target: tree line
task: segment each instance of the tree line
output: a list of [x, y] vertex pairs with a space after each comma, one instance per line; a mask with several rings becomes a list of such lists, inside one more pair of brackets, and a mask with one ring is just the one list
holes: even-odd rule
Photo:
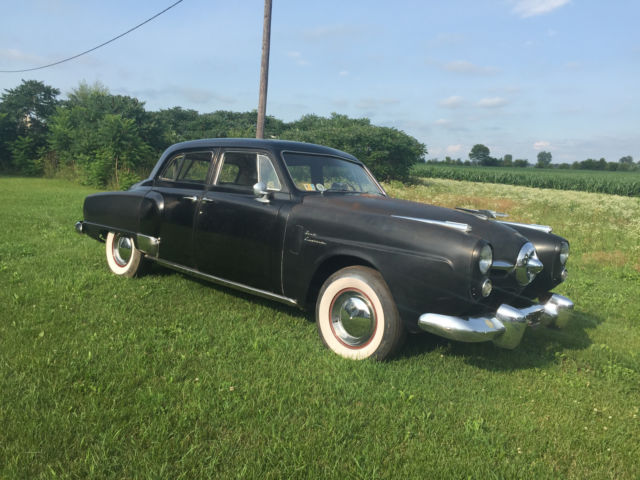
[[552, 153], [545, 151], [540, 151], [537, 155], [537, 162], [533, 165], [526, 159], [514, 159], [510, 153], [501, 158], [491, 157], [489, 148], [481, 144], [475, 144], [468, 154], [469, 160], [462, 161], [460, 158], [454, 159], [448, 156], [443, 160], [435, 159], [426, 160], [428, 164], [439, 164], [467, 166], [489, 166], [504, 167], [525, 168], [529, 167], [586, 170], [615, 171], [636, 171], [640, 170], [640, 163], [635, 163], [632, 156], [623, 156], [616, 162], [608, 162], [603, 158], [598, 160], [590, 159], [568, 163], [552, 164]]
[[[112, 94], [103, 85], [82, 83], [64, 98], [60, 99], [60, 90], [35, 80], [23, 80], [19, 86], [4, 91], [0, 98], [0, 172], [33, 176], [62, 176], [72, 178], [82, 183], [99, 187], [125, 188], [145, 177], [168, 146], [178, 142], [200, 138], [255, 137], [257, 111], [246, 112], [216, 111], [208, 114], [178, 107], [147, 112], [142, 101], [132, 97]], [[334, 113], [329, 117], [307, 115], [289, 123], [268, 115], [265, 122], [265, 137], [319, 143], [351, 153], [364, 162], [380, 180], [408, 180], [411, 166], [425, 160], [426, 146], [407, 134], [394, 128], [375, 126], [366, 118], [357, 119]]]

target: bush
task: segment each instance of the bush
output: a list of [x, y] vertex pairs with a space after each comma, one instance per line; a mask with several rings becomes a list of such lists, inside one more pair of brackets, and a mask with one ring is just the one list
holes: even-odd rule
[[290, 124], [290, 128], [282, 134], [282, 138], [292, 140], [321, 144], [341, 150], [353, 155], [366, 164], [377, 178], [384, 181], [395, 180], [407, 181], [410, 176], [410, 170], [413, 165], [422, 161], [427, 150], [424, 144], [419, 143], [416, 139], [397, 129], [371, 125], [369, 119], [351, 119], [346, 116], [333, 113], [329, 119], [312, 115], [304, 116], [298, 121]]

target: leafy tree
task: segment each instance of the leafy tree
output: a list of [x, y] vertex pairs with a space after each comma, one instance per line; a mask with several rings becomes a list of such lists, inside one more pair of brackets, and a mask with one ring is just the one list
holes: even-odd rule
[[[9, 118], [7, 113], [0, 111], [0, 167], [0, 172], [9, 170], [11, 166], [11, 140], [15, 135], [15, 131]], [[0, 102], [0, 109], [1, 111], [2, 105]]]
[[598, 162], [598, 169], [601, 170], [606, 170], [607, 166], [607, 162], [605, 158], [601, 158]]
[[51, 119], [50, 148], [55, 151], [61, 164], [76, 173], [83, 182], [97, 186], [105, 186], [112, 181], [116, 187], [126, 187], [152, 168], [159, 152], [154, 149], [153, 145], [161, 146], [163, 142], [158, 139], [159, 126], [144, 109], [143, 103], [131, 97], [110, 95], [106, 88], [98, 84], [91, 86], [83, 83], [71, 93], [65, 105], [59, 107]]
[[32, 136], [25, 136], [21, 135], [11, 142], [10, 146], [13, 164], [16, 170], [25, 175], [39, 175], [42, 171], [42, 163], [39, 157], [36, 139]]
[[512, 167], [513, 165], [513, 156], [510, 154], [506, 154], [503, 158], [503, 166], [508, 167]]
[[41, 172], [38, 159], [39, 153], [46, 145], [46, 137], [48, 130], [48, 122], [59, 103], [57, 97], [61, 91], [57, 89], [46, 85], [42, 82], [34, 80], [22, 81], [21, 85], [12, 89], [7, 89], [0, 99], [0, 165], [7, 169], [10, 165], [17, 171], [24, 174], [33, 175]]
[[618, 166], [618, 170], [623, 171], [630, 171], [635, 169], [636, 168], [632, 156], [623, 156], [625, 157], [621, 157], [617, 165]]
[[514, 162], [514, 167], [523, 168], [529, 167], [529, 163], [527, 159], [516, 159]]
[[281, 138], [321, 144], [336, 148], [352, 154], [365, 163], [379, 180], [389, 180], [393, 179], [404, 180], [408, 179], [410, 167], [421, 160], [427, 152], [426, 147], [414, 138], [394, 128], [373, 126], [368, 119], [354, 119], [334, 113], [328, 118], [311, 115], [304, 116], [299, 120], [288, 125], [288, 129], [282, 133]]
[[480, 144], [475, 144], [472, 148], [469, 154], [469, 157], [474, 164], [485, 165], [492, 162], [489, 161], [490, 157], [490, 152], [489, 148], [484, 145]]
[[125, 118], [120, 114], [106, 114], [100, 122], [97, 134], [100, 141], [100, 146], [96, 153], [96, 158], [89, 164], [89, 179], [92, 184], [103, 185], [113, 181], [116, 188], [127, 188], [138, 180], [135, 171], [140, 159], [151, 155], [151, 147], [142, 140], [140, 136], [134, 120], [130, 118]]
[[[153, 114], [156, 120], [163, 126], [168, 142], [166, 146], [181, 141], [203, 138], [250, 137], [255, 137], [255, 132], [257, 115], [257, 111], [245, 112], [218, 111], [210, 113], [201, 114], [194, 110], [186, 110], [179, 107], [162, 110]], [[265, 120], [265, 138], [277, 136], [285, 129], [285, 123], [269, 115]]]
[[537, 156], [537, 164], [534, 166], [537, 168], [548, 168], [550, 165], [552, 161], [552, 154], [549, 152], [544, 151], [540, 151]]

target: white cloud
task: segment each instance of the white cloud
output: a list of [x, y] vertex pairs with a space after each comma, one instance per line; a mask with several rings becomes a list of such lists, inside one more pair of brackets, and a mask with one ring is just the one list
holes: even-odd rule
[[460, 96], [455, 95], [444, 99], [439, 102], [439, 105], [446, 108], [456, 108], [460, 107], [464, 103], [464, 99]]
[[347, 76], [349, 75], [349, 71], [345, 70], [343, 70], [339, 72], [339, 76], [343, 76], [341, 77]]
[[449, 62], [444, 65], [444, 69], [448, 71], [456, 73], [471, 74], [491, 74], [497, 71], [495, 68], [476, 65], [468, 61], [464, 60], [458, 60]]
[[571, 0], [517, 0], [512, 11], [522, 18], [525, 18], [540, 15], [548, 13], [569, 3]]
[[501, 97], [494, 97], [490, 98], [484, 98], [477, 102], [477, 106], [483, 108], [498, 108], [504, 106], [508, 103], [507, 100]]
[[462, 145], [460, 144], [454, 144], [456, 145], [451, 145], [447, 146], [445, 150], [447, 154], [451, 155], [459, 153], [462, 149]]
[[288, 53], [287, 51], [287, 56], [295, 61], [295, 63], [299, 66], [305, 66], [309, 65], [309, 62], [305, 59], [303, 57], [301, 52], [295, 51], [289, 51]]
[[[40, 64], [46, 61], [41, 57], [23, 52], [20, 50], [12, 48], [4, 48], [0, 50], [0, 59], [28, 63], [35, 63]], [[18, 65], [16, 69], [24, 67], [23, 65]], [[31, 65], [27, 67], [24, 68], [29, 68]]]
[[534, 143], [533, 148], [537, 151], [548, 149], [552, 146], [551, 145], [550, 142], [546, 141], [538, 141]]
[[440, 119], [436, 120], [435, 124], [439, 126], [447, 126], [451, 124], [451, 120], [445, 119]]

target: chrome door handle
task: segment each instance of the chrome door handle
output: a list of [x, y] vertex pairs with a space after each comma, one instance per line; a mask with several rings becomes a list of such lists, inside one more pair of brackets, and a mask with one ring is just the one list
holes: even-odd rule
[[210, 203], [214, 203], [215, 201], [215, 200], [208, 197], [203, 197], [202, 200], [204, 202]]
[[196, 197], [198, 196], [184, 196], [183, 198], [184, 200], [188, 200], [192, 202], [196, 202], [198, 198]]

